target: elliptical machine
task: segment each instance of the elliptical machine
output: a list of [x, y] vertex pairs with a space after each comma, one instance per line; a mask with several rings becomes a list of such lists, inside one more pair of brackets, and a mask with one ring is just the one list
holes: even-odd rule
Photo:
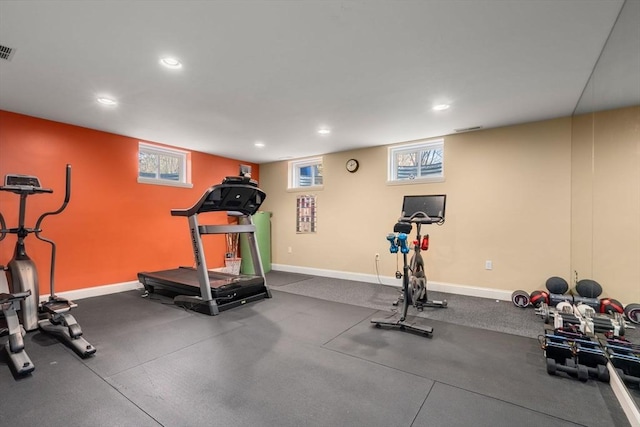
[[[0, 233], [3, 239], [6, 234], [17, 234], [17, 240], [13, 257], [7, 265], [7, 271], [8, 287], [14, 296], [27, 295], [20, 300], [20, 312], [18, 316], [22, 323], [22, 327], [27, 331], [38, 329], [56, 336], [71, 347], [77, 354], [84, 358], [94, 354], [97, 350], [83, 338], [80, 326], [69, 311], [78, 306], [74, 302], [55, 295], [55, 280], [56, 246], [54, 241], [40, 235], [42, 222], [46, 217], [59, 214], [64, 211], [70, 199], [71, 193], [71, 165], [66, 165], [66, 174], [65, 197], [61, 206], [57, 210], [43, 213], [38, 219], [34, 228], [25, 227], [26, 198], [30, 195], [54, 192], [41, 186], [38, 178], [34, 176], [11, 174], [6, 175], [4, 183], [0, 190], [14, 193], [20, 196], [18, 227], [7, 229], [4, 219], [0, 213]], [[47, 301], [39, 305], [39, 291], [37, 270], [35, 264], [27, 255], [24, 240], [31, 233], [35, 234], [36, 238], [51, 245], [50, 290], [50, 295]]]

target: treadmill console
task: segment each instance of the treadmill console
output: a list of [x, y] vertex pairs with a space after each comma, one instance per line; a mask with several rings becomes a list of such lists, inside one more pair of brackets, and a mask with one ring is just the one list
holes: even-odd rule
[[233, 216], [252, 215], [258, 210], [266, 198], [266, 194], [261, 189], [257, 187], [257, 182], [247, 177], [241, 177], [227, 177], [219, 184], [208, 188], [200, 199], [195, 205], [188, 209], [176, 209], [171, 211], [172, 216], [192, 216], [199, 213], [221, 211], [227, 212], [227, 215]]
[[240, 176], [229, 176], [224, 178], [224, 179], [221, 184], [243, 184], [250, 185], [256, 187], [257, 187], [258, 184], [256, 180], [251, 179], [250, 177]]

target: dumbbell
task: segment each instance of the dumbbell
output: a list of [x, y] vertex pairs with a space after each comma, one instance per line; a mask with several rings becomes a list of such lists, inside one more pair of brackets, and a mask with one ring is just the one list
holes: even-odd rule
[[621, 369], [617, 368], [616, 371], [618, 375], [618, 376], [625, 384], [630, 385], [635, 385], [636, 387], [640, 387], [640, 377], [635, 376], [628, 374], [627, 374]]
[[[554, 332], [553, 336], [549, 334], [545, 335], [545, 354], [547, 358], [547, 372], [553, 376], [557, 371], [564, 372], [573, 377], [577, 377], [582, 381], [586, 381], [590, 376], [604, 382], [609, 382], [609, 372], [606, 366], [607, 360], [604, 351], [600, 348], [598, 343], [585, 337], [576, 338], [566, 337], [562, 335], [558, 335]], [[557, 362], [564, 361], [564, 364]]]
[[567, 358], [564, 364], [558, 363], [555, 359], [547, 357], [546, 362], [547, 373], [550, 375], [555, 375], [559, 372], [563, 372], [567, 374], [572, 377], [576, 378], [582, 382], [586, 382], [589, 378], [589, 372], [588, 368], [584, 365], [576, 363], [573, 359]]
[[639, 372], [640, 358], [637, 352], [640, 348], [636, 348], [636, 345], [628, 343], [631, 347], [626, 346], [622, 347], [615, 345], [609, 345], [611, 340], [608, 340], [607, 350], [609, 354], [609, 358], [616, 370], [620, 379], [629, 385], [633, 385], [640, 386], [640, 376], [638, 376]]

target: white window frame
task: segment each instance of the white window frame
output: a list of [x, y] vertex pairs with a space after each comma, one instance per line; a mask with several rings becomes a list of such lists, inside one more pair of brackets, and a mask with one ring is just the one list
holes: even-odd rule
[[[444, 139], [431, 140], [388, 147], [388, 172], [387, 183], [393, 185], [420, 184], [445, 181], [444, 170]], [[431, 174], [424, 176], [418, 176], [414, 178], [397, 179], [398, 166], [396, 160], [396, 154], [413, 152], [417, 153], [417, 157], [420, 158], [420, 153], [424, 151], [432, 150], [439, 149], [442, 151], [442, 168], [440, 174]]]
[[189, 152], [182, 150], [173, 148], [163, 147], [143, 142], [139, 142], [139, 149], [138, 153], [142, 152], [152, 154], [176, 157], [179, 159], [179, 181], [161, 178], [157, 170], [155, 178], [141, 177], [138, 163], [138, 174], [137, 183], [171, 186], [177, 187], [192, 188], [190, 165]]
[[[297, 160], [288, 161], [288, 190], [297, 190], [320, 189], [324, 186], [322, 184], [306, 186], [301, 185], [300, 180], [300, 169], [306, 167], [320, 165], [318, 166], [323, 166], [323, 157], [316, 157]], [[324, 184], [324, 174], [323, 177], [323, 182]]]

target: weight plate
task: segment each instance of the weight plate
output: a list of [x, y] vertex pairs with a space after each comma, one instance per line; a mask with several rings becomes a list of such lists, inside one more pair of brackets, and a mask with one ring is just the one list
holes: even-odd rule
[[511, 300], [515, 306], [522, 308], [524, 308], [528, 306], [530, 302], [530, 298], [528, 293], [522, 290], [517, 290], [513, 292], [511, 296]]
[[630, 304], [625, 307], [624, 312], [627, 317], [631, 322], [636, 324], [640, 324], [640, 304]]

